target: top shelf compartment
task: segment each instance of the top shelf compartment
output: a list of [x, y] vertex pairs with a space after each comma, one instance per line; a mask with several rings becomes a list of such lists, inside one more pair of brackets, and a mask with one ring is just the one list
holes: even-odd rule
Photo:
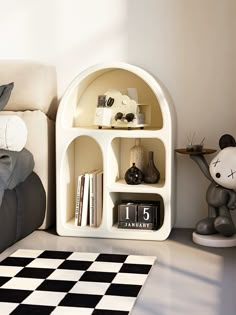
[[[168, 104], [164, 104], [165, 100], [166, 100], [164, 96], [162, 98], [162, 88], [159, 87], [160, 95], [156, 94], [158, 90], [156, 87], [157, 81], [147, 75], [147, 73], [141, 69], [124, 63], [119, 63], [112, 66], [108, 65], [104, 67], [100, 66], [88, 69], [78, 76], [72, 82], [63, 99], [67, 102], [66, 110], [61, 116], [62, 127], [67, 128], [82, 128], [95, 129], [99, 128], [94, 123], [95, 111], [96, 111], [98, 95], [103, 95], [108, 89], [115, 89], [123, 93], [129, 88], [136, 88], [138, 93], [138, 104], [148, 104], [150, 109], [150, 120], [148, 126], [143, 129], [152, 130], [159, 130], [163, 128], [163, 105], [168, 110]], [[154, 80], [152, 85], [150, 81]]]

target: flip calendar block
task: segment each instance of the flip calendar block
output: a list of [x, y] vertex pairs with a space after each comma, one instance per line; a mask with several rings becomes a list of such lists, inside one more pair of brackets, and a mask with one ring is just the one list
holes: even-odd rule
[[158, 229], [160, 222], [160, 202], [157, 201], [153, 202], [134, 201], [134, 202], [121, 203], [118, 207], [118, 228], [143, 229], [147, 229], [149, 230], [154, 229]]

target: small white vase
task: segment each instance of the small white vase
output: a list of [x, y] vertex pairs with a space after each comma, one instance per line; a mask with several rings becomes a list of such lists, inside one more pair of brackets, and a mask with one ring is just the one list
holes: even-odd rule
[[145, 166], [145, 152], [141, 144], [141, 139], [137, 138], [135, 138], [135, 145], [131, 148], [130, 153], [130, 166], [132, 166], [134, 162], [135, 164], [135, 166], [143, 172], [144, 172]]

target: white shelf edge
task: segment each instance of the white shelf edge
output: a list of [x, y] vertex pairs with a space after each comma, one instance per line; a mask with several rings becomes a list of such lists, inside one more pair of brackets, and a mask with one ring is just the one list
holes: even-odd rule
[[[58, 126], [57, 129], [62, 131], [63, 132], [69, 132], [74, 134], [78, 133], [78, 134], [82, 133], [91, 134], [97, 134], [106, 132], [106, 134], [115, 138], [120, 137], [120, 138], [125, 137], [132, 137], [130, 138], [137, 137], [143, 138], [150, 137], [157, 138], [155, 137], [161, 138], [163, 133], [166, 131], [162, 128], [158, 129], [151, 128], [153, 129], [142, 129], [142, 130], [138, 128], [137, 129], [133, 128], [134, 129], [116, 128], [107, 128], [99, 129], [95, 127], [74, 127], [62, 126]], [[119, 131], [119, 136], [117, 136], [117, 131]]]
[[112, 225], [111, 227], [106, 229], [101, 225], [100, 227], [80, 226], [74, 226], [74, 219], [72, 218], [63, 225], [65, 227], [61, 229], [60, 235], [65, 236], [72, 236], [87, 237], [94, 238], [92, 237], [105, 238], [103, 237], [110, 238], [126, 239], [141, 240], [153, 240], [157, 241], [166, 239], [162, 231], [162, 227], [156, 230], [152, 230], [130, 229], [121, 229], [117, 227], [117, 224]]
[[150, 184], [144, 183], [136, 185], [128, 185], [125, 181], [124, 179], [121, 179], [110, 185], [108, 187], [109, 192], [116, 192], [143, 193], [158, 194], [158, 192], [160, 193], [164, 188], [165, 184], [165, 180], [163, 179], [160, 180], [159, 183], [155, 184]]

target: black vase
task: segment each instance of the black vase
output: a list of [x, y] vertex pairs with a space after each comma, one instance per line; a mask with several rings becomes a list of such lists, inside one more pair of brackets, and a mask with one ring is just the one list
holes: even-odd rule
[[144, 175], [140, 169], [135, 166], [135, 163], [133, 163], [132, 167], [131, 167], [126, 171], [125, 175], [125, 179], [126, 183], [130, 185], [135, 185], [143, 183]]
[[148, 163], [145, 170], [144, 175], [144, 182], [147, 183], [158, 183], [160, 179], [160, 173], [158, 169], [156, 167], [154, 163], [154, 155], [153, 151], [149, 151], [148, 156]]

